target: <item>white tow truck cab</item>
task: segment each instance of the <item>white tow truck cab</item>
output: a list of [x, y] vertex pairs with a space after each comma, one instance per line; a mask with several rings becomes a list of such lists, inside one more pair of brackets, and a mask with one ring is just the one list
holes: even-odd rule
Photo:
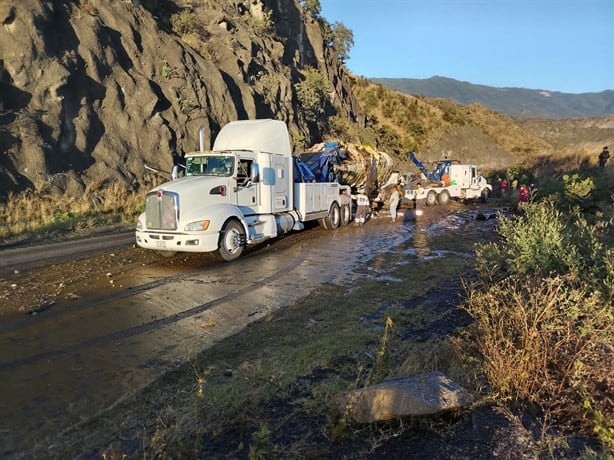
[[351, 216], [351, 188], [334, 182], [299, 182], [299, 173], [295, 181], [296, 158], [293, 157], [288, 130], [284, 122], [268, 119], [230, 122], [222, 128], [211, 151], [204, 151], [202, 129], [200, 133], [200, 151], [186, 154], [185, 177], [162, 184], [146, 194], [146, 211], [138, 217], [136, 232], [137, 246], [158, 251], [167, 257], [178, 252], [217, 252], [223, 260], [229, 261], [239, 257], [247, 245], [253, 245], [293, 230], [303, 230], [304, 222], [318, 220], [326, 229], [333, 229], [349, 223]]

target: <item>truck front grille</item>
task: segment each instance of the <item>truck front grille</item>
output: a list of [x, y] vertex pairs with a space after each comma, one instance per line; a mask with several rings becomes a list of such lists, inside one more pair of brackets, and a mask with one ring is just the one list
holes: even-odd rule
[[176, 230], [179, 216], [179, 198], [177, 194], [172, 192], [158, 191], [147, 194], [146, 199], [146, 226], [148, 229], [171, 230]]

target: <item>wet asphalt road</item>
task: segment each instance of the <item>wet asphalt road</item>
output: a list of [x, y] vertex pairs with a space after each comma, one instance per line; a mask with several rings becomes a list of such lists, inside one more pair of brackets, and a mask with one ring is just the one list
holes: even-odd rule
[[412, 236], [412, 220], [392, 224], [382, 217], [362, 227], [347, 226], [334, 231], [310, 229], [267, 244], [232, 263], [217, 263], [207, 255], [197, 255], [172, 261], [158, 258], [150, 252], [132, 246], [132, 238], [115, 246], [114, 253], [98, 248], [76, 262], [47, 265], [39, 259], [35, 274], [22, 259], [23, 268], [12, 273], [6, 267], [0, 283], [0, 302], [43, 302], [44, 296], [36, 297], [31, 291], [56, 291], [50, 307], [25, 314], [22, 306], [12, 305], [11, 312], [0, 317], [0, 457], [9, 457], [28, 451], [40, 440], [66, 427], [88, 418], [141, 388], [165, 372], [226, 337], [237, 333], [250, 324], [304, 296], [325, 282], [343, 287], [354, 282], [359, 266], [373, 255], [390, 251]]

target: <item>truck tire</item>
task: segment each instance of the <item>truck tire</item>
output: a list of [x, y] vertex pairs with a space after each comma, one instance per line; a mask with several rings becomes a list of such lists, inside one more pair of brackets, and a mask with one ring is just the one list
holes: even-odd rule
[[348, 205], [344, 205], [340, 207], [341, 218], [340, 223], [342, 226], [346, 226], [350, 223], [351, 219], [351, 208], [349, 204]]
[[326, 217], [321, 220], [322, 225], [325, 229], [329, 230], [333, 230], [339, 227], [341, 219], [341, 215], [339, 206], [335, 201], [331, 206], [329, 213]]
[[444, 191], [440, 192], [437, 198], [439, 204], [444, 206], [447, 205], [450, 199], [450, 195], [448, 191], [446, 190], [442, 190]]
[[425, 201], [426, 205], [431, 206], [433, 206], [437, 204], [437, 193], [433, 190], [432, 190], [428, 192]]
[[218, 245], [218, 253], [220, 258], [224, 261], [231, 261], [237, 259], [242, 253], [245, 246], [245, 231], [242, 225], [237, 220], [230, 220], [224, 227], [220, 233], [220, 237]]
[[164, 251], [161, 250], [156, 252], [161, 256], [165, 258], [171, 258], [177, 255], [177, 251]]
[[486, 188], [484, 188], [481, 192], [480, 196], [480, 200], [482, 203], [486, 203], [488, 201], [489, 195], [489, 190]]

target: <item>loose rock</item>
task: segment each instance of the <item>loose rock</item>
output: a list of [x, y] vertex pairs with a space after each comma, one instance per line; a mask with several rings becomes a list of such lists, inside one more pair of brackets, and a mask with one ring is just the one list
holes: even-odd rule
[[350, 416], [358, 423], [371, 423], [409, 416], [428, 415], [466, 406], [474, 402], [474, 398], [472, 394], [440, 372], [433, 372], [426, 374], [402, 378], [392, 379], [361, 389], [355, 390], [340, 396], [335, 401], [336, 408], [342, 412], [348, 411]]

